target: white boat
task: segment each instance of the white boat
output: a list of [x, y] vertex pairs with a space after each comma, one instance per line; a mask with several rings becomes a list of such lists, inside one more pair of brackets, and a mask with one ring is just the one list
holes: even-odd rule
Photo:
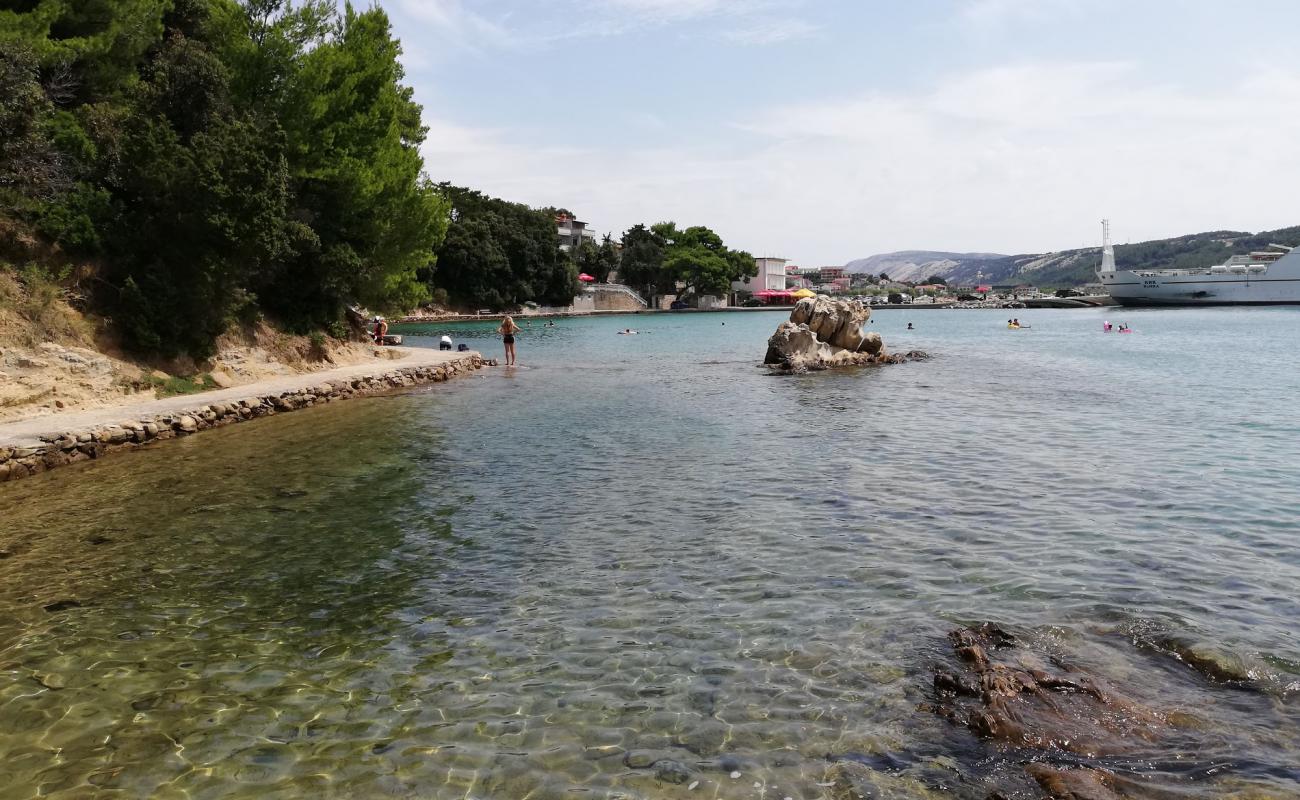
[[1232, 257], [1224, 263], [1204, 268], [1190, 269], [1116, 270], [1108, 220], [1103, 220], [1103, 242], [1102, 261], [1096, 275], [1113, 299], [1124, 306], [1203, 305], [1243, 305], [1300, 304], [1300, 249], [1270, 243], [1269, 249]]

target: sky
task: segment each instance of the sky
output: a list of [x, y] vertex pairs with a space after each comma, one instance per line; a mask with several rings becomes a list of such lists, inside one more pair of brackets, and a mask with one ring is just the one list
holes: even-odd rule
[[568, 207], [601, 234], [664, 220], [713, 228], [733, 247], [810, 266], [834, 265], [878, 253], [912, 249], [1019, 254], [1097, 245], [1102, 217], [1109, 217], [1116, 243], [1223, 229], [1256, 231], [1300, 225], [1300, 49], [1292, 46], [1300, 12], [1297, 0], [772, 0], [381, 0], [404, 47], [403, 62], [430, 131], [422, 149], [429, 176], [534, 206]]

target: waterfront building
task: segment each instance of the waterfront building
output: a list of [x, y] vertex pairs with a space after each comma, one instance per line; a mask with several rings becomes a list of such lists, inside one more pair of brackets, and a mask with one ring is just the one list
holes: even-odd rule
[[760, 257], [754, 259], [758, 274], [752, 277], [733, 282], [732, 287], [733, 293], [748, 292], [752, 294], [763, 290], [778, 291], [785, 291], [787, 287], [787, 273], [786, 266], [788, 259], [771, 257]]
[[594, 242], [597, 234], [588, 229], [587, 223], [578, 220], [570, 213], [560, 213], [556, 215], [557, 235], [560, 249], [566, 252], [570, 252], [578, 247], [584, 239]]

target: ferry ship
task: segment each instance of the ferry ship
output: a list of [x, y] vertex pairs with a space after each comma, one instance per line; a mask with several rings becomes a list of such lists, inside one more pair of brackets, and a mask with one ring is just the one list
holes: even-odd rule
[[1103, 220], [1103, 242], [1102, 261], [1096, 275], [1113, 299], [1124, 306], [1163, 306], [1300, 304], [1300, 249], [1271, 243], [1267, 250], [1232, 256], [1226, 263], [1197, 269], [1116, 270], [1108, 220]]

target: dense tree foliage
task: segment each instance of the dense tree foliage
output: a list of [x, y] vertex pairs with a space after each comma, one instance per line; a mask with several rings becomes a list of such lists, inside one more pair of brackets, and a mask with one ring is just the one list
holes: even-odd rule
[[611, 275], [619, 267], [619, 252], [610, 235], [605, 234], [599, 245], [589, 239], [583, 239], [582, 243], [576, 248], [572, 256], [577, 268], [580, 273], [586, 273], [594, 277], [597, 282], [602, 283], [608, 282]]
[[758, 274], [753, 256], [747, 252], [729, 249], [715, 232], [704, 226], [691, 226], [677, 233], [674, 229], [668, 237], [671, 243], [665, 256], [664, 268], [683, 290], [682, 294], [699, 294], [724, 295], [729, 293], [732, 282]]
[[558, 246], [554, 209], [537, 209], [487, 196], [474, 190], [443, 184], [438, 188], [451, 205], [451, 224], [439, 254], [435, 283], [448, 293], [453, 302], [472, 307], [510, 308], [530, 301], [548, 305], [569, 305], [580, 288], [574, 263]]
[[623, 248], [619, 268], [620, 278], [627, 284], [641, 288], [648, 294], [677, 293], [681, 295], [727, 295], [732, 283], [758, 274], [754, 258], [749, 253], [728, 248], [714, 231], [704, 226], [692, 226], [680, 231], [673, 222], [659, 222], [649, 228], [639, 224], [625, 232], [622, 239]]
[[666, 238], [643, 224], [637, 224], [625, 232], [621, 238], [622, 249], [619, 266], [619, 277], [622, 282], [639, 290], [648, 296], [674, 291], [673, 281], [664, 269], [663, 264], [668, 242]]
[[381, 9], [338, 8], [333, 0], [31, 0], [0, 10], [0, 213], [24, 218], [62, 248], [102, 263], [97, 299], [137, 350], [203, 355], [232, 319], [265, 311], [296, 328], [315, 327], [339, 320], [348, 302], [383, 309], [409, 308], [429, 297], [428, 278], [447, 229], [449, 203], [423, 175], [418, 148], [426, 132], [399, 63], [400, 48]]

